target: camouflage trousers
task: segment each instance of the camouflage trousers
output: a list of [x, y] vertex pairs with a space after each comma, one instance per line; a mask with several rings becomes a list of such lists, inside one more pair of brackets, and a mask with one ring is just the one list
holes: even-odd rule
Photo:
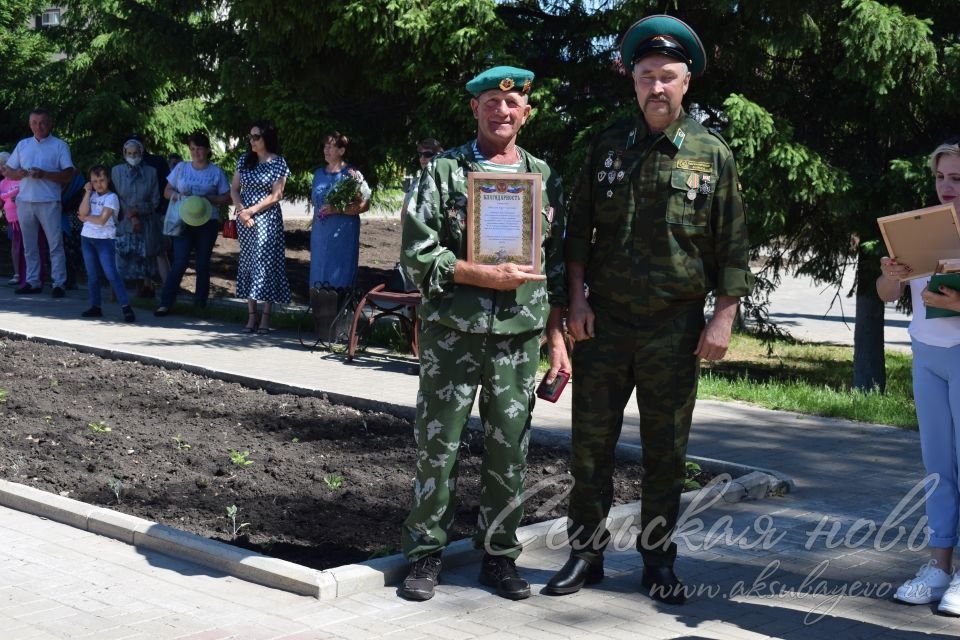
[[460, 444], [479, 387], [480, 393], [479, 412], [484, 431], [484, 455], [481, 467], [481, 491], [475, 545], [516, 559], [521, 550], [515, 533], [523, 513], [520, 498], [522, 492], [539, 354], [539, 331], [510, 335], [464, 333], [435, 323], [425, 322], [420, 331], [420, 379], [415, 430], [418, 455], [412, 508], [402, 527], [402, 550], [411, 561], [441, 550], [448, 542], [448, 531], [456, 510], [456, 489]]
[[573, 554], [593, 563], [600, 562], [611, 535], [603, 525], [612, 503], [615, 448], [623, 425], [623, 411], [635, 386], [637, 391], [644, 472], [641, 505], [642, 534], [637, 536], [637, 546], [646, 566], [672, 566], [678, 549], [670, 537], [676, 525], [685, 469], [685, 457], [699, 374], [699, 362], [694, 353], [704, 324], [703, 303], [676, 306], [625, 322], [595, 308], [595, 338], [575, 344], [573, 359], [575, 382], [573, 389], [571, 470], [574, 480], [569, 506], [569, 536]]

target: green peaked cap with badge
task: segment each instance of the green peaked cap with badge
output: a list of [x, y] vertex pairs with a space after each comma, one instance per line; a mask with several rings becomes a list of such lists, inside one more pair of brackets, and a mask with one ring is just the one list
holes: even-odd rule
[[642, 19], [633, 24], [626, 32], [621, 42], [620, 50], [622, 63], [629, 71], [636, 62], [647, 55], [661, 54], [687, 63], [693, 76], [700, 76], [706, 68], [706, 53], [702, 43], [693, 29], [681, 20], [667, 15], [653, 15]]
[[474, 97], [478, 97], [482, 92], [489, 90], [517, 91], [523, 94], [529, 93], [534, 77], [534, 73], [528, 70], [507, 66], [495, 66], [484, 71], [465, 84], [466, 88]]

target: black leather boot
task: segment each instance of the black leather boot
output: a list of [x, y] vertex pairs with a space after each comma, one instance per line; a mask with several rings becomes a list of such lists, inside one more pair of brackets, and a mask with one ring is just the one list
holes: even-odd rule
[[643, 571], [642, 586], [649, 591], [649, 596], [653, 599], [671, 605], [681, 605], [685, 603], [686, 594], [683, 586], [671, 567], [645, 567]]
[[550, 595], [565, 595], [577, 592], [585, 585], [595, 584], [601, 581], [604, 576], [603, 563], [596, 565], [592, 564], [581, 558], [571, 555], [565, 565], [550, 579], [543, 592]]

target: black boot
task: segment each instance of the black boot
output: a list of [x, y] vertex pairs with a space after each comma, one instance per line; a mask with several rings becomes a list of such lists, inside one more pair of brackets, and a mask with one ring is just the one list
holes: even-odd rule
[[604, 576], [603, 564], [592, 564], [581, 558], [571, 555], [565, 565], [550, 579], [543, 592], [550, 595], [565, 595], [577, 592], [585, 585], [595, 584], [601, 581]]
[[495, 588], [498, 596], [513, 600], [519, 600], [527, 598], [531, 595], [529, 584], [517, 571], [515, 561], [508, 557], [485, 554], [482, 560], [479, 578], [480, 583], [486, 586]]
[[433, 598], [435, 587], [439, 582], [439, 576], [442, 566], [440, 555], [436, 554], [423, 557], [413, 563], [406, 578], [398, 590], [398, 595], [406, 599], [418, 601], [424, 601]]
[[644, 567], [641, 586], [649, 590], [649, 596], [653, 599], [671, 605], [681, 605], [685, 603], [686, 597], [684, 588], [671, 567]]

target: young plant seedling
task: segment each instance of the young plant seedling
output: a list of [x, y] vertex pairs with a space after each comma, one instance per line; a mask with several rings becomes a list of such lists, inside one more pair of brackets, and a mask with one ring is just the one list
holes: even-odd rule
[[121, 497], [124, 487], [124, 486], [121, 480], [116, 478], [111, 478], [113, 479], [107, 481], [107, 484], [114, 494], [116, 496], [117, 504], [121, 504]]
[[324, 482], [332, 489], [338, 489], [342, 487], [344, 479], [342, 475], [327, 475], [323, 477]]
[[237, 466], [244, 467], [253, 464], [253, 460], [249, 459], [249, 451], [240, 452], [239, 450], [233, 449], [228, 449], [231, 463]]
[[684, 480], [684, 490], [689, 490], [698, 489], [703, 486], [693, 478], [695, 476], [700, 473], [702, 469], [700, 465], [694, 462], [686, 461], [685, 466], [686, 476]]
[[0, 388], [0, 404], [2, 404], [6, 402], [8, 394], [8, 392], [6, 389]]
[[88, 427], [95, 433], [100, 433], [111, 432], [112, 428], [108, 426], [105, 422], [101, 421], [88, 423]]
[[226, 513], [231, 522], [233, 538], [236, 538], [240, 530], [241, 530], [245, 527], [251, 525], [248, 522], [237, 524], [236, 517], [239, 509], [235, 505], [226, 506]]
[[173, 439], [177, 446], [178, 450], [186, 451], [191, 449], [191, 445], [185, 440], [181, 434], [177, 434]]

